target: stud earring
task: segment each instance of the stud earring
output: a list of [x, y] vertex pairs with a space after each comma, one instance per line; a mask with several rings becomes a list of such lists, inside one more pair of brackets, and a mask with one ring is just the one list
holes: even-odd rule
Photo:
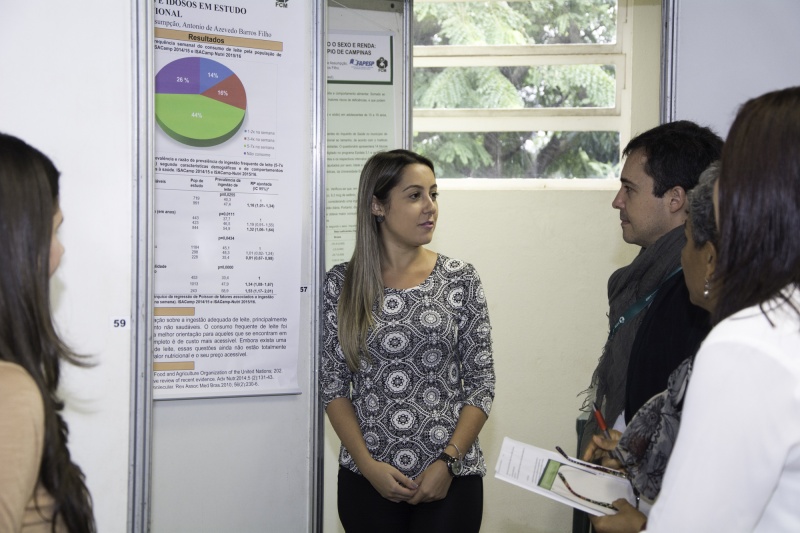
[[382, 215], [376, 215], [375, 218], [377, 223], [380, 224], [384, 222], [385, 221], [385, 217]]

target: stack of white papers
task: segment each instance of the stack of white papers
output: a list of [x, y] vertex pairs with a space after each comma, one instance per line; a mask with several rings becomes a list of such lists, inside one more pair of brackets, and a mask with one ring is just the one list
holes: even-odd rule
[[624, 475], [574, 458], [567, 459], [560, 454], [533, 446], [505, 437], [495, 469], [495, 477], [596, 516], [613, 514], [617, 511], [611, 507], [611, 503], [618, 498], [624, 498], [635, 505], [635, 497], [630, 483]]

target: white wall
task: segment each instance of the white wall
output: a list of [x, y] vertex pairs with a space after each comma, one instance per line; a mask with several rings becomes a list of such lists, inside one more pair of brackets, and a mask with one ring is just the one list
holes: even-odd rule
[[130, 368], [130, 329], [115, 332], [111, 327], [111, 317], [129, 317], [131, 304], [133, 124], [130, 2], [107, 2], [100, 0], [82, 0], [75, 2], [3, 2], [0, 12], [0, 33], [4, 43], [0, 61], [3, 84], [0, 90], [0, 131], [16, 135], [49, 155], [61, 172], [61, 205], [66, 219], [60, 233], [67, 252], [53, 283], [53, 300], [57, 323], [63, 337], [77, 352], [91, 355], [96, 367], [90, 370], [70, 369], [65, 372], [62, 388], [74, 460], [84, 469], [94, 501], [99, 530], [112, 533], [126, 531], [127, 506]]
[[570, 451], [576, 448], [575, 420], [582, 399], [576, 395], [588, 385], [607, 332], [607, 309], [606, 280], [613, 270], [629, 262], [637, 250], [621, 241], [618, 214], [610, 205], [616, 190], [503, 190], [499, 191], [449, 190], [454, 184], [443, 183], [441, 199], [440, 225], [433, 246], [439, 251], [474, 263], [485, 285], [492, 323], [497, 382], [497, 395], [491, 416], [480, 437], [490, 471], [485, 480], [484, 531], [519, 533], [571, 531], [571, 509], [493, 478], [493, 470], [504, 435], [553, 450], [556, 444]]
[[678, 3], [675, 106], [676, 118], [692, 120], [711, 127], [724, 138], [741, 104], [748, 99], [769, 91], [800, 84], [800, 41], [797, 34], [797, 25], [800, 20], [800, 3], [796, 0], [763, 0], [755, 3], [750, 0], [685, 0]]

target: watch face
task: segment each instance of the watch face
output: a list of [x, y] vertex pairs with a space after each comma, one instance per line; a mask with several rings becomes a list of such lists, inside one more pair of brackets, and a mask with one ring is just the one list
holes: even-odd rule
[[452, 476], [456, 476], [460, 474], [463, 470], [463, 466], [462, 462], [459, 458], [455, 458], [449, 455], [444, 452], [442, 452], [438, 458], [446, 463], [449, 472]]

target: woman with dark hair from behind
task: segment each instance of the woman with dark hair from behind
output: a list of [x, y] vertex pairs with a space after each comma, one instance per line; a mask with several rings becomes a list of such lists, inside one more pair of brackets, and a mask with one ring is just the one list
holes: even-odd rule
[[721, 172], [714, 199], [721, 241], [714, 280], [720, 283], [713, 328], [697, 354], [683, 409], [680, 432], [668, 465], [659, 497], [647, 520], [622, 499], [613, 503], [621, 512], [599, 520], [599, 531], [700, 532], [800, 532], [800, 315], [800, 87], [767, 93], [742, 105], [723, 148]]
[[0, 531], [18, 533], [80, 533], [96, 531], [90, 498], [81, 470], [72, 462], [67, 445], [67, 427], [60, 413], [64, 404], [57, 396], [61, 359], [80, 366], [85, 364], [64, 345], [55, 331], [50, 306], [49, 278], [57, 268], [64, 250], [55, 233], [63, 218], [58, 202], [58, 172], [50, 160], [39, 151], [13, 136], [0, 133]]

